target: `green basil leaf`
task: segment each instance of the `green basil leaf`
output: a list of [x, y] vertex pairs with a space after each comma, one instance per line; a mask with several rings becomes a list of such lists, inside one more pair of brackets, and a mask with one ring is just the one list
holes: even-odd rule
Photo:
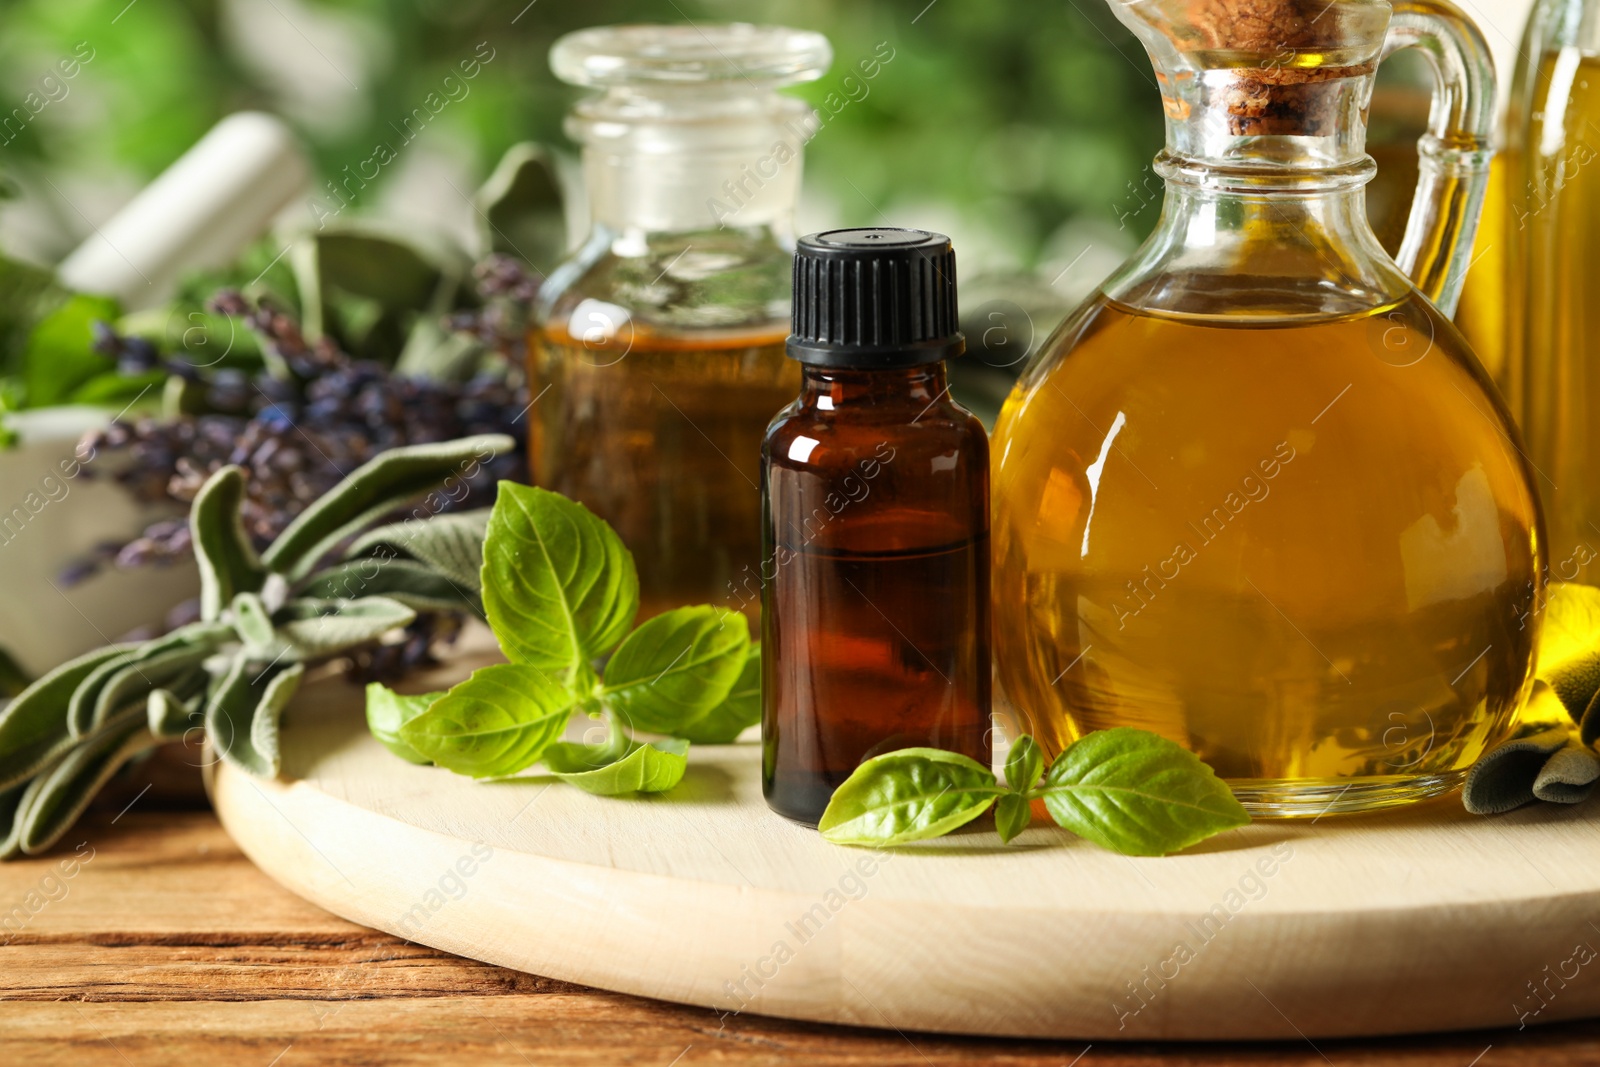
[[264, 583], [266, 572], [243, 527], [241, 509], [245, 494], [246, 478], [244, 470], [236, 465], [217, 470], [202, 486], [191, 505], [190, 526], [195, 555], [201, 578], [201, 615], [203, 620], [215, 621], [240, 592], [258, 592]]
[[512, 775], [534, 764], [562, 733], [577, 701], [574, 695], [537, 668], [522, 664], [502, 664], [480, 669], [434, 702], [429, 708], [400, 726], [399, 738], [422, 757], [454, 772], [480, 778]]
[[117, 662], [141, 646], [135, 644], [119, 644], [104, 647], [60, 665], [31, 684], [18, 696], [0, 710], [0, 791], [7, 790], [30, 777], [70, 748], [75, 736], [69, 728], [69, 707], [74, 694], [95, 671], [109, 662]]
[[1043, 754], [1031, 736], [1024, 734], [1016, 738], [1010, 749], [1005, 766], [1005, 778], [1008, 788], [1024, 794], [1033, 788], [1043, 771]]
[[34, 779], [21, 797], [17, 814], [17, 845], [25, 854], [38, 854], [47, 851], [72, 825], [104, 784], [132, 757], [154, 746], [156, 742], [144, 728], [143, 709], [135, 709], [130, 713], [124, 714]]
[[[263, 554], [262, 561], [269, 569], [297, 581], [307, 576], [321, 559], [343, 541], [409, 503], [425, 500], [452, 479], [463, 480], [476, 476], [483, 463], [515, 447], [515, 441], [504, 435], [484, 435], [443, 443], [409, 446], [387, 450], [363, 465], [301, 513]], [[426, 513], [438, 510], [428, 506]]]
[[334, 655], [375, 641], [392, 631], [410, 624], [416, 617], [415, 611], [397, 601], [384, 597], [372, 596], [349, 601], [296, 599], [286, 604], [279, 616], [277, 635], [296, 659], [311, 660]]
[[834, 793], [817, 827], [824, 838], [839, 845], [895, 845], [941, 836], [979, 817], [1004, 793], [992, 772], [970, 757], [938, 749], [912, 748], [886, 753], [863, 762]]
[[762, 714], [761, 692], [762, 678], [761, 645], [753, 641], [749, 646], [743, 668], [728, 695], [718, 704], [702, 717], [672, 732], [676, 735], [697, 744], [724, 744], [733, 742], [745, 729], [760, 722]]
[[240, 655], [211, 693], [205, 712], [206, 737], [224, 759], [257, 777], [274, 777], [279, 767], [278, 724], [281, 713], [298, 688], [304, 669], [301, 664], [265, 665]]
[[356, 540], [347, 554], [347, 559], [397, 553], [423, 564], [475, 596], [480, 592], [484, 545], [492, 512], [489, 508], [475, 511], [439, 514], [426, 519], [412, 519], [376, 528]]
[[631, 728], [672, 735], [701, 719], [726, 698], [744, 668], [750, 641], [747, 621], [741, 613], [704, 605], [675, 609], [648, 620], [627, 636], [606, 665], [603, 697], [620, 719]]
[[589, 746], [563, 742], [551, 746], [544, 756], [544, 762], [559, 779], [592, 794], [603, 796], [664, 792], [678, 785], [686, 771], [689, 742], [679, 739], [667, 739], [649, 743], [631, 742], [622, 756], [614, 758], [608, 746]]
[[401, 738], [400, 729], [408, 722], [424, 712], [446, 693], [439, 692], [416, 695], [405, 695], [397, 693], [380, 683], [372, 682], [366, 688], [366, 717], [370, 732], [390, 751], [403, 759], [416, 764], [429, 764], [431, 760], [419, 753]]
[[1152, 733], [1127, 726], [1092, 732], [1068, 746], [1052, 764], [1037, 795], [1043, 796], [1047, 810], [1058, 824], [1103, 847], [1127, 855], [1162, 855], [1183, 849], [1226, 830], [1247, 824], [1251, 819], [1227, 787], [1203, 761], [1180, 746]]
[[995, 818], [996, 828], [1003, 843], [1009, 843], [1030, 825], [1032, 817], [1031, 801], [1023, 793], [1011, 792], [1000, 797], [995, 807]]
[[615, 532], [581, 505], [553, 492], [502, 482], [489, 524], [482, 574], [483, 599], [487, 617], [505, 655], [512, 661], [570, 675], [588, 668], [591, 662], [617, 646], [631, 626], [639, 605], [638, 578], [633, 559]]
[[482, 616], [482, 606], [476, 591], [477, 579], [470, 587], [460, 585], [451, 577], [437, 572], [425, 564], [406, 559], [369, 557], [345, 562], [318, 571], [297, 590], [297, 596], [312, 599], [338, 600], [380, 595], [420, 612], [458, 612]]

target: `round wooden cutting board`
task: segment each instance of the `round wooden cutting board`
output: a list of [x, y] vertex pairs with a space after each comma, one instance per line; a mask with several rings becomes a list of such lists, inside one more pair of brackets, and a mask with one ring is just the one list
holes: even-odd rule
[[[213, 785], [216, 810], [245, 853], [283, 885], [343, 917], [450, 952], [573, 982], [707, 1007], [904, 1030], [1071, 1038], [1308, 1038], [1531, 1024], [1600, 1013], [1600, 804], [1535, 807], [1490, 820], [1465, 815], [1456, 796], [1386, 816], [1250, 825], [1174, 858], [1125, 859], [1037, 823], [1007, 848], [983, 819], [970, 832], [892, 852], [840, 848], [768, 812], [760, 796], [758, 744], [693, 748], [685, 782], [668, 796], [601, 799], [541, 776], [483, 784], [390, 756], [365, 730], [360, 689], [330, 678], [306, 686], [283, 722], [284, 776], [269, 782], [218, 766]], [[470, 657], [408, 689], [439, 688], [465, 673]]]

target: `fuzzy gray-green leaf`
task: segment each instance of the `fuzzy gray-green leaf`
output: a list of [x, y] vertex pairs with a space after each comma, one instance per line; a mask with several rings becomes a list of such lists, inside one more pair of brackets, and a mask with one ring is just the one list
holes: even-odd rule
[[74, 693], [100, 666], [128, 655], [139, 646], [133, 643], [107, 646], [62, 664], [35, 681], [0, 711], [0, 790], [6, 790], [36, 773], [39, 768], [57, 758], [72, 745], [74, 737], [69, 728], [69, 706]]
[[416, 614], [414, 610], [391, 598], [373, 596], [354, 600], [321, 600], [299, 599], [288, 602], [281, 614], [277, 629], [277, 638], [286, 644], [295, 658], [303, 660], [320, 659], [370, 643], [414, 620]]
[[622, 721], [634, 729], [676, 735], [689, 728], [723, 702], [745, 668], [750, 641], [747, 620], [742, 614], [705, 605], [679, 608], [654, 617], [635, 629], [618, 647], [606, 666], [604, 697]]
[[553, 492], [502, 481], [490, 521], [482, 575], [483, 597], [488, 620], [508, 660], [571, 676], [617, 646], [629, 630], [639, 607], [638, 577], [631, 555], [613, 530], [581, 505]]
[[142, 709], [135, 709], [120, 716], [34, 779], [23, 794], [17, 815], [18, 831], [17, 844], [25, 854], [39, 854], [51, 847], [71, 826], [104, 784], [133, 756], [153, 746], [156, 742], [145, 729]]
[[201, 617], [207, 621], [216, 620], [238, 593], [259, 591], [267, 574], [243, 527], [241, 508], [245, 494], [245, 471], [237, 466], [228, 466], [217, 471], [202, 486], [191, 505], [190, 524], [194, 552], [201, 579]]
[[207, 739], [224, 759], [255, 776], [272, 777], [278, 772], [277, 719], [297, 688], [303, 669], [298, 663], [287, 666], [264, 664], [240, 656], [236, 658], [222, 679], [212, 690], [205, 712]]
[[427, 498], [451, 480], [464, 481], [476, 476], [485, 462], [515, 447], [515, 441], [504, 435], [484, 435], [449, 442], [393, 448], [370, 460], [300, 514], [262, 555], [263, 564], [293, 580], [303, 579], [323, 557], [343, 541], [353, 537], [365, 527], [414, 502], [422, 501], [421, 514], [432, 514], [443, 506], [443, 497], [435, 508]]
[[152, 691], [163, 686], [176, 685], [184, 689], [186, 679], [203, 674], [202, 664], [213, 652], [207, 645], [179, 646], [158, 654], [139, 657], [113, 674], [99, 690], [95, 699], [91, 729], [97, 729], [132, 704], [145, 704]]
[[1533, 786], [1533, 793], [1538, 799], [1552, 803], [1575, 804], [1587, 799], [1600, 777], [1600, 760], [1589, 747], [1569, 740], [1566, 745], [1551, 756], [1541, 768]]
[[461, 587], [463, 591], [475, 595], [480, 591], [484, 544], [492, 511], [487, 508], [472, 511], [441, 514], [425, 519], [411, 519], [376, 528], [356, 540], [347, 554], [348, 559], [381, 558], [387, 553], [396, 553], [421, 563]]
[[574, 695], [537, 668], [522, 664], [502, 664], [480, 669], [434, 702], [427, 710], [404, 723], [399, 730], [400, 739], [420, 756], [451, 771], [476, 777], [499, 777], [514, 774], [531, 766], [562, 733], [575, 705]]
[[824, 838], [838, 845], [895, 845], [941, 836], [977, 818], [1004, 793], [990, 770], [969, 757], [939, 749], [913, 748], [890, 752], [865, 761], [836, 789], [817, 827]]
[[611, 796], [669, 791], [681, 781], [686, 771], [689, 742], [681, 739], [666, 739], [649, 743], [632, 742], [621, 756], [608, 761], [606, 748], [567, 743], [553, 744], [544, 755], [544, 762], [559, 779], [594, 795]]
[[1128, 855], [1162, 855], [1183, 849], [1223, 831], [1249, 823], [1249, 816], [1227, 787], [1204, 762], [1180, 746], [1157, 735], [1127, 726], [1093, 732], [1072, 743], [1052, 764], [1038, 792], [1055, 822], [1103, 847]]
[[470, 587], [463, 586], [428, 565], [407, 559], [368, 557], [347, 561], [319, 571], [297, 591], [299, 596], [314, 599], [348, 599], [369, 596], [384, 596], [419, 612], [467, 612], [482, 617], [482, 607], [476, 589], [476, 578]]

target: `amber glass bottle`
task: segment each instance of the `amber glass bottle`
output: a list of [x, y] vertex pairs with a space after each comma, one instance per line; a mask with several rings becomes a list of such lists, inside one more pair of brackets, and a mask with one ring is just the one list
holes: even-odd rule
[[615, 527], [638, 563], [643, 618], [688, 603], [729, 603], [734, 580], [758, 569], [760, 554], [759, 444], [768, 421], [796, 392], [799, 368], [784, 357], [793, 239], [791, 221], [798, 193], [802, 148], [815, 120], [804, 103], [776, 92], [780, 86], [817, 77], [831, 61], [828, 42], [818, 34], [772, 26], [604, 26], [567, 35], [552, 48], [551, 64], [559, 78], [597, 91], [576, 107], [567, 129], [581, 143], [591, 231], [582, 245], [543, 284], [530, 351], [530, 452], [534, 482], [578, 500]]
[[957, 325], [953, 252], [946, 237], [913, 230], [868, 229], [825, 232], [800, 241], [795, 270], [795, 328], [787, 350], [805, 368], [800, 396], [770, 425], [763, 448], [764, 791], [770, 807], [789, 818], [815, 825], [833, 792], [864, 758], [907, 746], [935, 746], [990, 762], [988, 448], [981, 422], [950, 399], [943, 360], [965, 350]]

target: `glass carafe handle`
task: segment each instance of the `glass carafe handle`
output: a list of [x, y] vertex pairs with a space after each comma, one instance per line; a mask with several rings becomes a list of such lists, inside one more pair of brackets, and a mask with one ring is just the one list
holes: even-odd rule
[[1422, 49], [1438, 81], [1426, 132], [1419, 142], [1419, 178], [1402, 245], [1396, 259], [1421, 292], [1447, 315], [1453, 315], [1468, 266], [1488, 177], [1495, 102], [1494, 73], [1488, 48], [1478, 28], [1448, 0], [1395, 0], [1383, 56], [1408, 46]]

